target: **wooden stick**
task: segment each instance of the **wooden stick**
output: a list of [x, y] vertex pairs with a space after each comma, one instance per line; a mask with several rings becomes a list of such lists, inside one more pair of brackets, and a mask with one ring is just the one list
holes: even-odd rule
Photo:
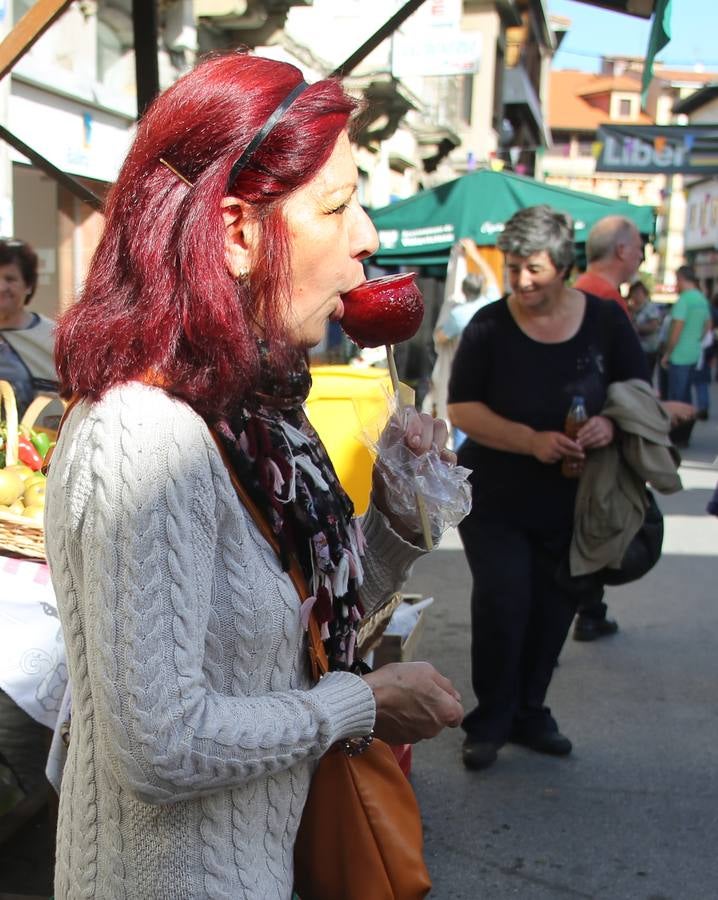
[[392, 345], [387, 344], [385, 347], [388, 365], [393, 391], [399, 403], [400, 401], [400, 387], [393, 349]]
[[423, 495], [417, 490], [415, 494], [416, 501], [421, 523], [423, 536], [427, 550], [432, 551], [434, 546], [430, 522]]
[[[422, 533], [427, 550], [432, 550], [434, 546], [430, 522], [423, 495], [419, 491], [415, 491], [415, 496], [422, 529]], [[401, 399], [400, 386], [392, 345], [385, 345], [389, 371], [394, 394], [397, 399], [397, 403], [401, 406]]]

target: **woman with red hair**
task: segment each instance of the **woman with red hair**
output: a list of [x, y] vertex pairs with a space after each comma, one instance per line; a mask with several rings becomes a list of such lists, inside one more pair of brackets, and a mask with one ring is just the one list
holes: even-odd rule
[[[452, 684], [426, 663], [394, 664], [367, 674], [354, 655], [357, 621], [391, 597], [422, 550], [417, 527], [397, 520], [378, 474], [370, 507], [360, 523], [302, 406], [310, 385], [306, 350], [322, 338], [328, 321], [342, 317], [341, 294], [363, 282], [362, 260], [376, 249], [376, 232], [360, 206], [347, 128], [354, 104], [334, 80], [307, 86], [294, 66], [241, 54], [209, 58], [158, 98], [145, 115], [108, 202], [106, 225], [81, 297], [58, 324], [57, 357], [64, 395], [75, 400], [58, 440], [48, 483], [47, 549], [66, 641], [72, 688], [72, 730], [60, 798], [55, 894], [59, 898], [291, 898], [293, 877], [292, 848], [316, 761], [334, 742], [376, 734], [392, 742], [417, 741], [461, 720], [461, 705]], [[413, 413], [403, 438], [416, 455], [445, 447], [446, 425]], [[309, 672], [305, 625], [311, 616], [319, 628], [332, 671], [315, 684]], [[287, 570], [298, 559], [312, 594], [301, 606]], [[267, 542], [250, 507], [270, 526], [280, 553]], [[241, 483], [240, 494], [233, 489], [228, 464]]]

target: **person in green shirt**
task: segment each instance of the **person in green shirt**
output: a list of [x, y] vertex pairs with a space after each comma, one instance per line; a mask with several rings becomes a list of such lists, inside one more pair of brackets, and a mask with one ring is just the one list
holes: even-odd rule
[[711, 328], [711, 317], [708, 301], [698, 288], [695, 273], [691, 266], [681, 266], [676, 273], [676, 281], [679, 297], [672, 311], [672, 320], [661, 363], [668, 371], [668, 399], [681, 401], [691, 403], [691, 387], [694, 371], [701, 355], [701, 343], [705, 334]]

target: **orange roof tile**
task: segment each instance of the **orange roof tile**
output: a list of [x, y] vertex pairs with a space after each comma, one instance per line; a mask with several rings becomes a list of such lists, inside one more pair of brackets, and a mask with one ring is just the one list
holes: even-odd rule
[[668, 81], [691, 82], [699, 85], [710, 82], [718, 81], [718, 72], [682, 70], [667, 69], [657, 64], [654, 68], [654, 77], [664, 81]]
[[[577, 131], [595, 131], [600, 125], [609, 123], [611, 119], [607, 112], [590, 104], [589, 99], [594, 93], [598, 84], [602, 93], [614, 90], [622, 92], [640, 90], [640, 85], [636, 89], [636, 83], [633, 79], [623, 76], [614, 78], [575, 70], [556, 70], [551, 72], [548, 106], [548, 123], [551, 129], [563, 129]], [[653, 120], [642, 111], [639, 116], [632, 121], [636, 124], [651, 124]]]
[[632, 78], [629, 76], [624, 75], [619, 77], [603, 76], [594, 76], [594, 78], [580, 93], [582, 96], [613, 91], [630, 92], [640, 92], [641, 88], [641, 83], [639, 77]]

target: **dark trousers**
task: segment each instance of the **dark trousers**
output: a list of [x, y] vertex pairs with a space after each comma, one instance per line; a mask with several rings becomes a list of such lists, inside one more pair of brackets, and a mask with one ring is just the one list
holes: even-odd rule
[[593, 590], [580, 595], [579, 598], [577, 611], [579, 616], [595, 620], [605, 620], [607, 613], [607, 604], [603, 601], [604, 593], [603, 588], [599, 586]]
[[657, 351], [644, 351], [649, 373], [649, 382], [653, 385], [656, 367], [659, 355]]
[[671, 363], [668, 370], [668, 399], [691, 403], [691, 387], [693, 380], [695, 368], [695, 364], [687, 365], [679, 365]]
[[558, 728], [544, 702], [559, 654], [576, 610], [576, 597], [558, 587], [553, 574], [559, 561], [568, 549], [571, 533], [564, 530], [551, 532], [478, 521], [471, 515], [458, 526], [473, 579], [471, 615], [472, 635], [472, 683], [479, 705], [465, 717], [462, 727], [471, 737], [503, 743], [511, 734], [527, 736]]

